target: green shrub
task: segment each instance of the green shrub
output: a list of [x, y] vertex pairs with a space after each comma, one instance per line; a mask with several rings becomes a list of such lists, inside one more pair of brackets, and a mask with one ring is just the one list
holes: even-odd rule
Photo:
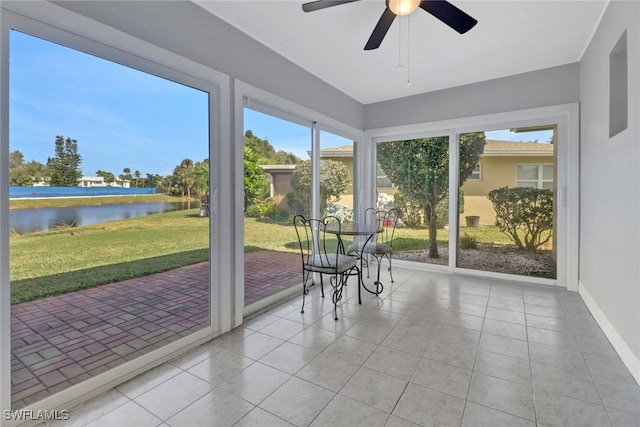
[[274, 199], [270, 197], [259, 201], [255, 203], [260, 209], [261, 216], [263, 217], [272, 218], [278, 214], [278, 208]]
[[460, 238], [460, 247], [464, 249], [477, 249], [478, 244], [477, 239], [476, 237], [467, 233], [464, 233]]
[[248, 206], [246, 210], [245, 215], [246, 217], [255, 218], [260, 218], [261, 216], [261, 212], [260, 207], [255, 204], [251, 204], [253, 205]]
[[274, 199], [269, 197], [261, 200], [258, 200], [247, 208], [246, 215], [247, 217], [258, 218], [271, 218], [275, 217], [278, 213], [278, 209], [276, 203]]
[[503, 187], [490, 191], [488, 196], [496, 212], [496, 226], [512, 240], [517, 247], [526, 251], [535, 252], [538, 248], [551, 240], [553, 231], [553, 195], [550, 190], [525, 187]]

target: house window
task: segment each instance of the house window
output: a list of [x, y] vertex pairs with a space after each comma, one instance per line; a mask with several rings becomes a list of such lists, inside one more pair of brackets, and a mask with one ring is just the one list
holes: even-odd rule
[[467, 179], [467, 181], [482, 181], [482, 169], [480, 164], [477, 164]]
[[392, 188], [392, 184], [391, 179], [387, 178], [386, 174], [379, 164], [377, 162], [376, 167], [376, 179], [377, 187], [380, 188]]
[[553, 164], [519, 164], [517, 167], [517, 178], [516, 186], [521, 187], [528, 187], [553, 190], [554, 184], [554, 175]]

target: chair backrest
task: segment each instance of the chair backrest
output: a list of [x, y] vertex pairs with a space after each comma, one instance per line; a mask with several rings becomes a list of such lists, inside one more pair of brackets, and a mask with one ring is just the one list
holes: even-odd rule
[[365, 210], [365, 224], [376, 224], [384, 230], [377, 236], [378, 243], [383, 243], [392, 246], [393, 244], [393, 240], [399, 216], [399, 212], [397, 208], [393, 208], [388, 210], [380, 210], [373, 208], [369, 208]]
[[316, 267], [323, 266], [327, 267], [337, 265], [338, 254], [343, 253], [344, 249], [340, 247], [337, 236], [341, 230], [341, 221], [335, 216], [329, 215], [321, 219], [306, 218], [302, 215], [296, 215], [293, 220], [299, 243], [303, 265], [313, 263]]

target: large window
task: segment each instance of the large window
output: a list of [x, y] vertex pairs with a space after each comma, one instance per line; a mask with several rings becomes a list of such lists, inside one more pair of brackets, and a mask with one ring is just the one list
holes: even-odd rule
[[399, 209], [401, 214], [401, 227], [396, 230], [393, 246], [395, 258], [426, 263], [448, 265], [448, 249], [449, 197], [448, 190], [449, 176], [449, 136], [435, 136], [409, 140], [385, 142], [377, 144], [377, 197], [376, 208], [386, 210], [395, 207]]
[[471, 173], [467, 179], [469, 181], [482, 181], [482, 166], [479, 162], [475, 167], [471, 172]]
[[392, 189], [393, 185], [391, 181], [388, 177], [378, 162], [376, 162], [376, 184], [378, 191], [383, 190]]
[[[326, 215], [336, 215], [344, 222], [353, 221], [355, 179], [354, 144], [352, 140], [328, 131], [314, 128], [314, 123], [250, 98], [245, 98], [243, 111], [244, 125], [244, 187], [246, 206], [244, 217], [244, 304], [249, 307], [244, 313], [251, 313], [271, 304], [292, 292], [302, 281], [299, 246], [293, 223], [294, 216], [299, 214], [309, 217], [322, 217]], [[315, 165], [320, 174], [314, 177]], [[318, 152], [313, 155], [314, 146]]]
[[249, 108], [244, 108], [244, 187], [246, 208], [244, 218], [244, 305], [262, 304], [266, 299], [291, 288], [301, 283], [299, 250], [296, 246], [297, 240], [291, 219], [297, 214], [309, 215], [311, 211], [311, 128]]
[[350, 222], [354, 220], [354, 191], [356, 187], [355, 178], [355, 153], [353, 141], [347, 139], [326, 131], [320, 131], [320, 175], [319, 179], [320, 191], [320, 207], [322, 215], [328, 214], [337, 216], [343, 222]]
[[[403, 260], [448, 266], [452, 272], [457, 268], [552, 279], [556, 278], [556, 260], [554, 238], [556, 223], [555, 192], [556, 182], [554, 169], [556, 148], [555, 125], [487, 131], [467, 132], [456, 135], [458, 162], [450, 164], [450, 141], [447, 135], [378, 143], [376, 160], [377, 204], [379, 208], [398, 207], [401, 213], [401, 227], [396, 231], [394, 245], [394, 258]], [[450, 180], [452, 172], [458, 177], [456, 190], [452, 190]], [[536, 216], [522, 220], [524, 214], [536, 211]], [[529, 192], [519, 187], [532, 187], [540, 192]], [[456, 214], [450, 216], [450, 206], [455, 207]], [[391, 185], [381, 180], [382, 176], [390, 181]], [[453, 235], [457, 237], [455, 242], [449, 241]]]
[[520, 187], [528, 187], [553, 190], [554, 186], [554, 171], [553, 164], [517, 164], [516, 177], [517, 180], [516, 185]]
[[10, 161], [10, 254], [12, 407], [22, 408], [211, 326], [210, 241], [209, 153], [210, 141], [210, 92], [194, 87], [207, 85], [175, 72], [168, 73], [174, 81], [152, 75], [15, 31], [10, 37], [10, 122], [9, 141]]

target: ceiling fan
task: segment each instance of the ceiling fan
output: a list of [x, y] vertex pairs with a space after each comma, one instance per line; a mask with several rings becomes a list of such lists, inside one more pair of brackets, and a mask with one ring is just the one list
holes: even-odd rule
[[[448, 2], [443, 0], [386, 0], [386, 7], [383, 13], [365, 46], [364, 50], [370, 50], [377, 49], [380, 45], [396, 16], [402, 16], [411, 14], [420, 7], [421, 8], [446, 24], [459, 33], [463, 34], [472, 28], [477, 24], [477, 20], [467, 14], [455, 6]], [[343, 4], [354, 2], [360, 0], [317, 0], [303, 4], [302, 8], [304, 12], [310, 12]]]

